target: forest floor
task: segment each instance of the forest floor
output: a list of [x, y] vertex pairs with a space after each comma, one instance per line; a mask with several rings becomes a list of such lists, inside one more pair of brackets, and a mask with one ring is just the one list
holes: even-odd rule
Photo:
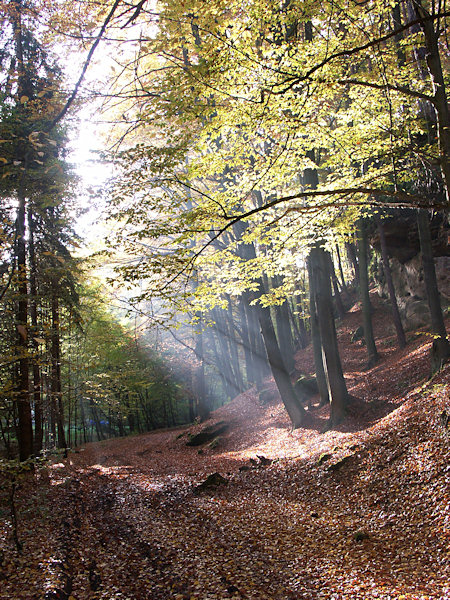
[[[374, 316], [376, 338], [381, 355], [378, 365], [366, 372], [366, 348], [349, 340], [361, 320], [357, 306], [345, 317], [338, 334], [349, 391], [365, 403], [338, 428], [321, 434], [329, 411], [314, 405], [304, 428], [291, 431], [285, 410], [277, 400], [262, 406], [252, 389], [212, 414], [209, 425], [224, 420], [230, 425], [215, 447], [187, 447], [188, 434], [201, 430], [201, 425], [90, 444], [71, 452], [68, 458], [23, 477], [14, 495], [18, 542], [22, 543], [22, 553], [17, 550], [11, 513], [11, 485], [3, 481], [0, 500], [0, 600], [88, 600], [204, 600], [236, 598], [259, 600], [330, 599], [450, 599], [450, 433], [442, 412], [450, 412], [450, 364], [428, 381], [430, 336], [409, 332], [407, 349], [398, 351], [392, 334], [387, 331], [388, 315], [380, 304]], [[312, 372], [312, 356], [309, 348], [296, 354], [298, 372]], [[228, 481], [203, 490], [196, 487], [216, 471]]]

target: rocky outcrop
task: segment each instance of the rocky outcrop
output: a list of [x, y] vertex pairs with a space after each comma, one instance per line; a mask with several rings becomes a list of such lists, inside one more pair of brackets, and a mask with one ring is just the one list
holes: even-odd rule
[[[387, 242], [393, 281], [400, 312], [405, 328], [414, 329], [429, 324], [430, 317], [421, 261], [419, 238], [415, 211], [403, 211], [393, 217], [383, 220], [383, 227], [385, 231]], [[448, 243], [449, 227], [442, 215], [437, 215], [430, 222], [435, 259], [436, 273], [442, 306], [444, 310], [450, 305], [450, 247]], [[377, 281], [380, 295], [387, 297], [388, 291], [384, 278], [382, 266], [379, 262], [373, 273]], [[371, 237], [371, 244], [378, 253], [380, 251], [378, 231], [374, 231]]]

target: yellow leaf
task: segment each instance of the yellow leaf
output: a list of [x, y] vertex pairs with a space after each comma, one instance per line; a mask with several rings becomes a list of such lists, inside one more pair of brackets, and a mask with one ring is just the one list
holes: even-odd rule
[[22, 104], [26, 103], [29, 99], [29, 97], [25, 95], [23, 95], [20, 99], [20, 103]]

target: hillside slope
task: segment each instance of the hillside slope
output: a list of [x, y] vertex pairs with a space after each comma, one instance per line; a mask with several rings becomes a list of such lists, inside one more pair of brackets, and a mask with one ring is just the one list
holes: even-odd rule
[[[406, 350], [396, 351], [392, 337], [386, 336], [386, 313], [380, 304], [375, 314], [375, 330], [382, 357], [378, 365], [365, 373], [365, 348], [349, 342], [360, 315], [355, 311], [346, 316], [338, 334], [350, 392], [365, 403], [336, 430], [321, 434], [328, 408], [313, 407], [305, 427], [291, 432], [285, 411], [278, 400], [262, 406], [251, 389], [217, 411], [206, 424], [89, 445], [21, 483], [16, 498], [19, 538], [25, 548], [21, 556], [14, 547], [5, 486], [1, 503], [6, 517], [2, 532], [0, 599], [30, 599], [205, 600], [233, 598], [261, 600], [316, 599], [444, 599], [450, 597], [449, 527], [450, 509], [450, 433], [442, 413], [450, 413], [450, 365], [429, 382], [427, 378], [429, 337], [412, 335]], [[214, 446], [186, 447], [190, 434], [221, 420], [230, 425]], [[297, 370], [309, 373], [312, 367], [310, 348], [297, 354]], [[216, 471], [227, 480], [210, 487], [197, 487]]]

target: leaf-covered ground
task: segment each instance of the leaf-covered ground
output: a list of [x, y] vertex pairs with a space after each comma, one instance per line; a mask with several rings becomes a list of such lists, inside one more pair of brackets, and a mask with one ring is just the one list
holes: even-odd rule
[[[360, 320], [358, 310], [347, 315], [338, 334], [350, 393], [365, 402], [338, 429], [321, 435], [328, 409], [313, 407], [305, 427], [292, 432], [284, 410], [278, 402], [262, 406], [252, 390], [212, 414], [210, 424], [225, 420], [231, 425], [214, 447], [187, 447], [188, 434], [200, 430], [199, 426], [92, 444], [71, 453], [67, 459], [24, 478], [15, 494], [19, 541], [24, 545], [20, 555], [14, 542], [9, 485], [4, 485], [1, 494], [0, 600], [74, 599], [135, 600], [247, 598], [256, 600], [321, 599], [450, 599], [450, 430], [444, 426], [443, 411], [450, 412], [450, 365], [431, 381], [427, 381], [429, 337], [411, 334], [407, 349], [396, 351], [394, 338], [386, 333], [388, 318], [380, 306], [375, 313], [375, 330], [382, 359], [371, 371], [364, 370], [366, 348], [349, 340]], [[228, 482], [205, 490], [197, 488], [210, 474], [219, 472]], [[311, 350], [297, 354], [298, 371], [312, 371]]]

